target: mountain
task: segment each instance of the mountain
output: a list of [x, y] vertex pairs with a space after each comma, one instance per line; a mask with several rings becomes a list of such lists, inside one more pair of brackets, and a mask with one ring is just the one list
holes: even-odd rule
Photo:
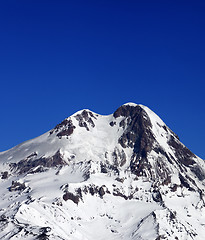
[[152, 240], [171, 239], [175, 240], [190, 239], [203, 240], [205, 232], [205, 165], [204, 161], [195, 155], [185, 146], [181, 143], [177, 135], [153, 112], [145, 106], [132, 103], [127, 103], [118, 108], [113, 114], [106, 116], [99, 115], [89, 110], [82, 110], [67, 118], [48, 132], [34, 139], [25, 142], [7, 151], [0, 153], [0, 239], [4, 240], [13, 239], [25, 239], [86, 240], [103, 239], [116, 240]]

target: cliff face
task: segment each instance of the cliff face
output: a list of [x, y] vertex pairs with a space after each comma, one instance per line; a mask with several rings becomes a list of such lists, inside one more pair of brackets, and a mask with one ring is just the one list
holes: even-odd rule
[[205, 166], [204, 162], [183, 145], [176, 134], [172, 132], [158, 116], [145, 106], [129, 103], [118, 108], [112, 115], [102, 116], [87, 110], [80, 111], [64, 120], [50, 131], [35, 139], [28, 141], [0, 154], [1, 182], [0, 225], [1, 229], [0, 238], [5, 239], [106, 239], [203, 239], [204, 233], [205, 214], [204, 193]]

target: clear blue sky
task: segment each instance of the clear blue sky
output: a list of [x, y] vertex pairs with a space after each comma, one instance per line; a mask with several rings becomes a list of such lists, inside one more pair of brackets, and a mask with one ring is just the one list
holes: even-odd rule
[[115, 111], [122, 104], [128, 102], [140, 103], [146, 105], [159, 115], [172, 130], [178, 134], [182, 142], [196, 154], [205, 159], [205, 14], [205, 1], [124, 1], [118, 0], [96, 1], [69, 1], [35, 0], [7, 1], [0, 1], [0, 81], [1, 85], [0, 102], [1, 106], [0, 129], [0, 151], [6, 150], [24, 141], [40, 135], [52, 128], [64, 119], [80, 109], [88, 108], [100, 114], [109, 114]]

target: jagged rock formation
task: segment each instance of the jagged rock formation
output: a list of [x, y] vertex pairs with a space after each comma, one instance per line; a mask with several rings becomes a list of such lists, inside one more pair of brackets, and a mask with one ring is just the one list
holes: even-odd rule
[[87, 110], [80, 111], [64, 120], [53, 129], [39, 137], [21, 144], [7, 151], [0, 154], [0, 166], [1, 178], [0, 187], [1, 191], [0, 198], [0, 239], [89, 239], [132, 239], [136, 240], [183, 239], [192, 239], [203, 240], [205, 231], [205, 202], [204, 192], [205, 166], [204, 161], [195, 155], [181, 143], [177, 135], [168, 128], [160, 118], [145, 106], [129, 103], [118, 108], [112, 115], [102, 116]]

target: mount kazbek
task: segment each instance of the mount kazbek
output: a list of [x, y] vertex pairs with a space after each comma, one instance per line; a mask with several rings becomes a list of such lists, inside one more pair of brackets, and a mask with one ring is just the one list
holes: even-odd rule
[[164, 239], [183, 240], [203, 240], [205, 235], [205, 163], [181, 143], [177, 135], [167, 127], [161, 119], [147, 107], [132, 103], [127, 103], [118, 108], [113, 114], [106, 116], [99, 115], [89, 110], [82, 110], [67, 118], [50, 131], [34, 139], [25, 142], [7, 151], [0, 153], [0, 239], [4, 240], [25, 239], [86, 240], [103, 239], [116, 240], [160, 240]]

